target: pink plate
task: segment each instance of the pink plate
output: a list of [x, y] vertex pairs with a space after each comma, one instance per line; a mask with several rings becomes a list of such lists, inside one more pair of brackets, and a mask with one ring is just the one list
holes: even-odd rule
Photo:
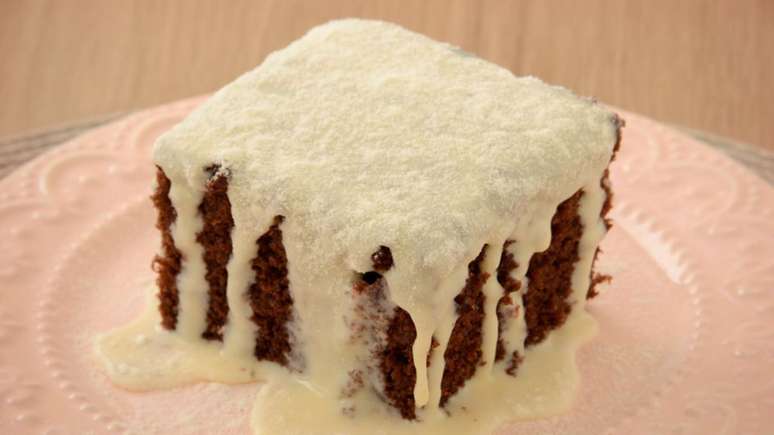
[[[600, 334], [578, 355], [583, 381], [574, 409], [563, 417], [511, 424], [501, 434], [774, 434], [774, 188], [725, 157], [688, 138], [638, 116], [622, 112], [627, 121], [622, 150], [611, 171], [616, 192], [615, 226], [604, 242], [600, 268], [614, 275], [614, 281], [590, 308], [600, 323]], [[0, 279], [0, 432], [19, 434], [175, 433], [179, 434], [248, 433], [248, 414], [259, 385], [230, 386], [204, 384], [162, 392], [130, 393], [111, 386], [91, 353], [94, 335], [129, 321], [140, 312], [144, 302], [143, 288], [153, 280], [149, 262], [158, 244], [149, 196], [154, 170], [149, 158], [152, 141], [203, 100], [194, 99], [143, 112], [87, 134], [39, 158], [0, 182]]]

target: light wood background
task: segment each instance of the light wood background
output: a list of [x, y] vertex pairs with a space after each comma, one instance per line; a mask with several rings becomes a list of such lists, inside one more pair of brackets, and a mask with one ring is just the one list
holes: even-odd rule
[[0, 0], [0, 135], [9, 135], [107, 113], [136, 109], [215, 90], [259, 63], [268, 52], [283, 47], [312, 26], [337, 17], [356, 16], [386, 19], [456, 45], [505, 66], [520, 75], [531, 74], [601, 100], [670, 123], [696, 128], [774, 149], [774, 0], [724, 0], [462, 1], [278, 1], [213, 1]]

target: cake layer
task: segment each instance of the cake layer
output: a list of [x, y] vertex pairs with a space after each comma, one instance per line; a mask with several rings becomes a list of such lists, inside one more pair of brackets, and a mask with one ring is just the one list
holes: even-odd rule
[[202, 334], [203, 338], [210, 340], [223, 340], [222, 332], [227, 320], [229, 310], [226, 293], [228, 277], [227, 264], [231, 257], [232, 251], [231, 231], [234, 225], [228, 193], [228, 178], [226, 173], [221, 173], [216, 165], [206, 169], [209, 175], [205, 193], [199, 206], [199, 210], [203, 223], [202, 231], [197, 234], [197, 242], [203, 246], [204, 252], [203, 258], [206, 266], [206, 272], [205, 279], [209, 285], [206, 329]]
[[382, 351], [376, 355], [380, 361], [380, 366], [384, 379], [384, 393], [391, 405], [397, 409], [404, 418], [411, 419], [416, 418], [414, 391], [416, 380], [416, 372], [412, 350], [416, 336], [416, 328], [411, 319], [410, 315], [403, 309], [396, 306], [386, 332], [387, 336], [386, 345]]
[[484, 305], [485, 296], [482, 290], [485, 282], [489, 279], [489, 274], [481, 270], [482, 262], [487, 254], [487, 246], [485, 245], [478, 256], [468, 265], [468, 276], [464, 287], [454, 299], [457, 318], [444, 353], [445, 366], [441, 383], [441, 396], [440, 405], [444, 406], [450, 397], [471, 378], [480, 364], [483, 354], [482, 344], [483, 340]]
[[255, 339], [255, 355], [257, 359], [271, 361], [284, 365], [288, 365], [288, 357], [291, 351], [291, 343], [288, 325], [292, 317], [293, 299], [290, 293], [288, 280], [287, 257], [283, 243], [280, 226], [284, 218], [277, 215], [268, 231], [261, 236], [257, 242], [258, 249], [255, 257], [251, 263], [256, 278], [247, 293], [250, 305], [253, 311], [252, 320], [258, 328]]
[[179, 309], [179, 298], [177, 284], [177, 277], [181, 269], [182, 254], [175, 246], [171, 233], [171, 228], [176, 219], [176, 212], [171, 202], [169, 195], [171, 183], [164, 173], [159, 167], [156, 174], [156, 188], [152, 196], [152, 200], [158, 212], [156, 226], [161, 234], [161, 252], [153, 259], [153, 267], [157, 274], [157, 284], [159, 291], [160, 308], [163, 326], [167, 329], [175, 329], [177, 322], [177, 317]]
[[532, 256], [526, 276], [528, 280], [528, 289], [524, 296], [525, 319], [528, 333], [525, 344], [532, 345], [541, 342], [550, 331], [564, 323], [572, 308], [568, 299], [572, 291], [572, 278], [575, 268], [575, 264], [579, 258], [578, 244], [584, 229], [578, 212], [579, 204], [583, 194], [582, 189], [560, 204], [551, 222], [551, 242], [548, 249]]

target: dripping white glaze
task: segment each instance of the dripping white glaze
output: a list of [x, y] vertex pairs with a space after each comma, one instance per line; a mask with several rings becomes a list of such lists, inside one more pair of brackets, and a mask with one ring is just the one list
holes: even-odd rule
[[578, 244], [579, 259], [576, 263], [572, 278], [572, 286], [573, 292], [569, 302], [580, 308], [584, 306], [586, 301], [587, 291], [591, 282], [591, 271], [597, 247], [607, 232], [607, 229], [600, 213], [606, 198], [606, 194], [601, 185], [601, 181], [594, 180], [583, 187], [584, 193], [579, 204], [579, 214], [584, 230]]
[[556, 210], [558, 205], [537, 201], [533, 206], [533, 211], [528, 218], [520, 222], [518, 227], [508, 239], [514, 241], [508, 247], [517, 266], [511, 273], [511, 278], [521, 284], [519, 289], [513, 293], [511, 298], [514, 303], [512, 307], [505, 307], [509, 315], [505, 317], [501, 339], [502, 339], [506, 355], [504, 362], [507, 366], [510, 362], [511, 357], [517, 351], [519, 355], [524, 356], [524, 344], [528, 333], [524, 315], [525, 315], [523, 297], [528, 288], [529, 282], [526, 275], [531, 257], [535, 254], [544, 251], [549, 247], [551, 240], [551, 220]]
[[197, 234], [202, 230], [203, 222], [198, 211], [198, 206], [203, 196], [203, 186], [206, 181], [203, 173], [195, 179], [195, 183], [189, 187], [187, 179], [180, 177], [171, 177], [169, 197], [178, 215], [171, 229], [171, 233], [176, 247], [183, 256], [182, 269], [178, 276], [178, 286], [187, 291], [179, 293], [179, 310], [176, 329], [179, 334], [191, 340], [198, 339], [204, 330], [208, 300], [208, 284], [200, 271], [204, 269], [203, 249], [196, 239]]
[[[344, 20], [323, 25], [280, 52], [270, 55], [263, 65], [223, 89], [157, 142], [153, 158], [172, 181], [170, 197], [178, 215], [172, 236], [185, 261], [178, 283], [182, 305], [177, 332], [159, 330], [154, 301], [142, 319], [99, 338], [96, 348], [114, 382], [131, 389], [163, 388], [199, 381], [236, 382], [267, 380], [256, 402], [251, 423], [256, 434], [486, 434], [506, 420], [554, 415], [568, 408], [578, 381], [574, 361], [574, 351], [594, 334], [595, 323], [583, 308], [594, 251], [605, 230], [599, 216], [604, 196], [598, 182], [610, 159], [617, 132], [611, 113], [592, 103], [532, 78], [514, 78], [510, 72], [393, 25], [363, 20]], [[414, 390], [419, 422], [404, 422], [371, 387], [362, 389], [353, 397], [341, 397], [352, 370], [361, 369], [368, 350], [351, 338], [353, 272], [370, 270], [370, 254], [381, 245], [390, 246], [396, 265], [385, 274], [390, 302], [408, 311], [418, 331], [413, 351], [417, 379]], [[551, 218], [558, 204], [583, 187], [579, 211], [585, 230], [573, 279], [573, 310], [565, 325], [539, 344], [524, 350], [525, 329], [522, 296], [528, 286], [524, 277], [530, 256], [549, 247]], [[252, 354], [256, 332], [245, 297], [254, 273], [249, 265], [257, 250], [255, 240], [268, 229], [276, 215], [286, 216], [282, 228], [293, 306], [291, 370], [255, 361]], [[234, 227], [227, 293], [230, 310], [223, 343], [202, 341], [208, 296], [200, 248], [194, 238], [202, 226], [197, 210], [205, 184], [203, 168], [214, 164], [228, 171]], [[457, 317], [453, 299], [465, 285], [468, 263], [476, 257], [485, 243], [489, 246], [482, 267], [490, 275], [485, 288], [484, 365], [448, 403], [445, 412], [438, 407], [446, 344]], [[512, 273], [523, 285], [513, 296], [517, 309], [502, 336], [509, 354], [516, 350], [525, 358], [515, 379], [493, 362], [497, 341], [497, 302], [504, 292], [495, 275], [504, 241], [515, 240], [512, 250], [519, 267]], [[426, 364], [433, 336], [439, 344]], [[355, 411], [342, 413], [343, 403]]]
[[483, 376], [489, 376], [492, 372], [495, 361], [496, 350], [498, 338], [498, 327], [497, 304], [504, 293], [504, 289], [499, 283], [497, 279], [497, 270], [501, 257], [503, 247], [505, 242], [505, 238], [500, 238], [495, 241], [490, 242], [487, 247], [486, 256], [482, 265], [482, 272], [488, 274], [488, 278], [485, 283], [482, 291], [485, 297], [484, 318], [484, 323], [482, 327], [482, 338], [483, 366], [479, 368]]
[[[251, 321], [252, 312], [247, 300], [247, 290], [254, 281], [254, 273], [251, 267], [251, 261], [257, 253], [256, 241], [261, 235], [243, 220], [242, 216], [235, 215], [232, 231], [232, 256], [227, 266], [228, 279], [226, 292], [229, 309], [228, 321], [225, 326], [223, 353], [233, 357], [252, 358], [254, 349], [255, 335], [258, 331], [255, 324]], [[266, 222], [263, 227], [269, 227]]]

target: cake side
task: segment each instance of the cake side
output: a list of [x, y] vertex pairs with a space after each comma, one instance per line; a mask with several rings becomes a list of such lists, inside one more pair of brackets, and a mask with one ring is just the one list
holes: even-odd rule
[[[609, 175], [610, 175], [609, 167], [606, 167], [599, 184], [605, 193], [605, 200], [599, 216], [604, 222], [606, 229], [609, 231], [613, 224], [611, 219], [608, 215], [613, 206], [613, 193]], [[592, 282], [587, 294], [587, 299], [590, 299], [598, 295], [597, 286], [604, 283], [609, 283], [612, 279], [609, 275], [597, 273], [593, 266], [596, 262], [601, 249], [597, 247], [592, 264], [591, 280]], [[614, 123], [616, 127], [616, 138], [611, 157], [610, 164], [612, 164], [621, 146], [622, 130], [626, 122], [615, 114]]]
[[[503, 296], [498, 302], [498, 336], [496, 360], [504, 364], [497, 370], [502, 370], [514, 377], [524, 357], [524, 348], [538, 344], [547, 338], [550, 332], [561, 327], [575, 308], [571, 297], [573, 292], [585, 294], [599, 283], [592, 279], [587, 287], [575, 291], [572, 286], [572, 276], [577, 273], [575, 266], [579, 259], [579, 243], [584, 229], [579, 211], [579, 205], [584, 192], [580, 190], [559, 205], [551, 220], [551, 241], [547, 250], [532, 255], [525, 279], [529, 284], [526, 294], [513, 295], [521, 288], [521, 281], [512, 277], [518, 266], [512, 253], [504, 248], [497, 270], [497, 279], [503, 289]], [[442, 384], [441, 407], [470, 379], [481, 365], [482, 351], [482, 328], [484, 297], [480, 288], [487, 277], [481, 271], [481, 262], [486, 252], [485, 248], [469, 265], [469, 275], [467, 283], [455, 300], [459, 314], [444, 358], [446, 362]], [[386, 394], [389, 403], [401, 412], [404, 418], [415, 419], [413, 388], [414, 371], [401, 377], [409, 382], [394, 382], [395, 373], [405, 373], [413, 362], [408, 348], [416, 336], [416, 331], [406, 314], [397, 317], [387, 330], [387, 337], [393, 344], [387, 353], [375, 356], [383, 361], [390, 358], [389, 368], [382, 367], [388, 387]], [[507, 321], [523, 316], [526, 328], [522, 349], [507, 354], [501, 331]], [[370, 275], [369, 280], [378, 280], [375, 285], [381, 289], [385, 286], [383, 276]], [[605, 218], [610, 207], [602, 207], [600, 217]], [[371, 285], [356, 284], [359, 293]], [[610, 204], [611, 193], [606, 193], [604, 204]], [[504, 247], [516, 244], [515, 240], [507, 240]], [[394, 355], [397, 348], [400, 356], [389, 358], [384, 355]], [[404, 363], [395, 368], [394, 360], [400, 360]], [[524, 299], [519, 305], [514, 302], [516, 297]], [[379, 305], [378, 298], [369, 302]], [[380, 289], [378, 297], [385, 297]], [[393, 345], [402, 340], [402, 346]]]

